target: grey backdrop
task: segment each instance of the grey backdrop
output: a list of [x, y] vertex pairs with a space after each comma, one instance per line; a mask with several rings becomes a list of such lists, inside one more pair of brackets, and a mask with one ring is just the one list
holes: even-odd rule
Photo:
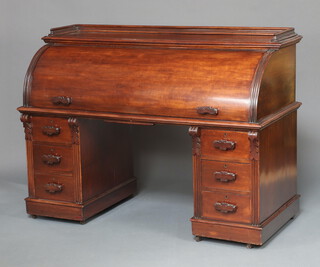
[[[0, 0], [0, 76], [1, 85], [0, 126], [0, 266], [191, 266], [198, 264], [205, 266], [229, 266], [234, 263], [240, 266], [315, 266], [319, 264], [320, 232], [317, 225], [320, 218], [318, 199], [320, 164], [320, 146], [318, 114], [320, 114], [319, 101], [319, 90], [320, 78], [319, 71], [320, 53], [319, 16], [320, 4], [319, 0], [241, 0], [226, 0], [222, 1], [208, 0], [164, 0], [160, 1], [146, 0], [50, 0]], [[24, 135], [16, 107], [22, 105], [22, 89], [25, 72], [33, 55], [43, 43], [39, 38], [49, 33], [49, 28], [75, 23], [167, 25], [256, 26], [293, 26], [304, 38], [297, 48], [297, 99], [304, 103], [299, 112], [298, 134], [299, 188], [301, 195], [301, 214], [265, 246], [254, 250], [245, 250], [242, 245], [226, 242], [209, 240], [197, 243], [192, 240], [189, 219], [192, 215], [191, 146], [186, 127], [178, 126], [134, 127], [135, 140], [136, 176], [140, 178], [140, 195], [99, 216], [85, 225], [50, 219], [31, 220], [25, 213], [23, 199], [27, 194]]]

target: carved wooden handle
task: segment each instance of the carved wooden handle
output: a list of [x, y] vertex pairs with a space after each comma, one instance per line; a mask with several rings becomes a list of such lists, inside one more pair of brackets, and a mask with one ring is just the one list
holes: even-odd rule
[[45, 135], [50, 136], [59, 135], [60, 133], [60, 128], [55, 126], [45, 126], [43, 127], [42, 128], [42, 133]]
[[197, 109], [197, 113], [203, 115], [209, 114], [212, 115], [218, 115], [218, 110], [219, 109], [208, 106], [201, 106], [203, 107], [198, 107]]
[[214, 205], [215, 209], [219, 212], [224, 213], [235, 213], [237, 209], [237, 206], [234, 204], [232, 204], [224, 202], [216, 202]]
[[222, 140], [215, 140], [213, 143], [215, 148], [225, 151], [230, 150], [234, 150], [236, 146], [236, 143], [232, 141]]
[[223, 171], [218, 171], [214, 173], [214, 175], [215, 179], [221, 182], [227, 182], [225, 183], [229, 182], [237, 180], [236, 179], [236, 174], [234, 173]]
[[53, 97], [51, 100], [53, 104], [58, 105], [68, 106], [72, 103], [72, 99], [71, 97], [63, 96], [55, 96], [57, 97]]
[[53, 183], [49, 183], [45, 185], [45, 190], [50, 193], [53, 194], [59, 192], [61, 192], [63, 188], [63, 185], [61, 184]]
[[60, 164], [61, 160], [61, 156], [58, 156], [50, 154], [45, 154], [43, 155], [42, 156], [42, 160], [45, 164], [50, 165], [56, 165]]

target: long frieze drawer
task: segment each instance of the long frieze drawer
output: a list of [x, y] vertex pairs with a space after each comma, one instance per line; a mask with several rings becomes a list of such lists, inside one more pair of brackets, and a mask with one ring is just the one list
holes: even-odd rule
[[208, 159], [212, 159], [226, 161], [232, 160], [230, 161], [248, 162], [250, 158], [250, 145], [248, 136], [247, 132], [228, 131], [218, 130], [212, 130], [204, 129], [201, 133], [201, 154], [202, 158]]
[[251, 191], [251, 164], [240, 163], [226, 162], [217, 161], [201, 160], [202, 187], [215, 188], [230, 190], [247, 191], [247, 192]]
[[37, 141], [52, 142], [71, 143], [71, 130], [67, 119], [62, 118], [46, 117], [32, 117], [33, 133], [33, 140]]
[[251, 219], [252, 209], [251, 204], [250, 195], [216, 191], [212, 192], [206, 191], [202, 191], [202, 208], [201, 217], [205, 218], [224, 221], [240, 222], [245, 223], [251, 223]]
[[61, 172], [71, 172], [73, 169], [73, 155], [71, 146], [60, 146], [50, 145], [38, 144], [34, 144], [33, 148], [34, 167], [35, 171], [50, 172], [58, 171]]
[[52, 200], [63, 201], [68, 201], [72, 202], [75, 199], [74, 194], [74, 184], [73, 177], [62, 176], [56, 175], [52, 175], [46, 174], [48, 175], [35, 175], [35, 196], [36, 198]]

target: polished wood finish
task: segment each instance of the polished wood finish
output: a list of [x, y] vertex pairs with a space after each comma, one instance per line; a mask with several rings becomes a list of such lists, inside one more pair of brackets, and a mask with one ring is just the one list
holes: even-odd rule
[[[283, 205], [284, 202], [296, 195], [297, 189], [297, 150], [296, 146], [297, 140], [297, 115], [295, 111], [283, 119], [278, 121], [261, 131], [259, 141], [259, 150], [260, 160], [259, 169], [260, 193], [259, 197], [260, 209], [259, 222], [262, 222]], [[283, 138], [279, 138], [279, 133], [282, 132]]]
[[238, 191], [247, 192], [251, 191], [251, 165], [247, 164], [232, 162], [217, 161], [201, 160], [202, 180], [202, 186], [210, 188], [224, 188], [230, 190], [234, 190]]
[[35, 171], [51, 172], [72, 172], [73, 168], [73, 161], [72, 146], [67, 146], [47, 145], [40, 143], [34, 143], [33, 151], [34, 155], [33, 154], [34, 162], [34, 167]]
[[[32, 133], [36, 132], [34, 141], [33, 133], [27, 143], [31, 143], [28, 149], [28, 169], [32, 170], [29, 174], [29, 196], [26, 200], [28, 213], [35, 215], [50, 216], [59, 218], [83, 221], [98, 212], [135, 193], [136, 189], [136, 180], [133, 176], [131, 152], [130, 126], [104, 122], [99, 120], [68, 118], [44, 117], [31, 116], [22, 120], [31, 123], [26, 126]], [[43, 128], [49, 125], [61, 129], [58, 135], [51, 135], [43, 134]], [[59, 201], [57, 203], [49, 201]]]
[[35, 182], [35, 198], [53, 200], [75, 202], [75, 196], [74, 181], [73, 177], [64, 176], [60, 175], [48, 174], [36, 174], [34, 178]]
[[249, 162], [250, 156], [250, 145], [247, 132], [241, 132], [226, 130], [212, 130], [206, 129], [202, 131], [201, 135], [203, 139], [202, 144], [202, 149], [201, 153], [203, 159], [226, 160], [231, 161], [242, 162], [246, 163]]
[[[41, 56], [33, 73], [32, 86], [27, 105], [35, 107], [73, 109], [138, 114], [168, 116], [173, 117], [246, 121], [249, 115], [250, 102], [244, 100], [250, 98], [251, 81], [257, 65], [262, 56], [262, 52], [234, 51], [228, 51], [216, 53], [205, 50], [201, 51], [128, 48], [117, 48], [70, 46], [71, 47], [54, 46], [48, 48]], [[56, 105], [51, 102], [53, 98], [62, 96], [67, 91], [67, 97], [72, 98], [72, 103], [68, 105]], [[198, 112], [202, 106], [212, 106], [220, 111], [216, 114]], [[223, 75], [212, 75], [212, 73], [218, 73], [221, 68], [225, 70]], [[90, 97], [82, 97], [87, 93], [88, 89], [92, 92]], [[233, 101], [238, 103], [236, 107], [231, 108]], [[216, 92], [213, 96], [212, 91]]]
[[34, 55], [27, 72], [24, 87], [24, 105], [18, 109], [22, 114], [21, 119], [24, 127], [27, 151], [29, 196], [26, 200], [28, 214], [75, 220], [83, 222], [95, 214], [136, 193], [136, 180], [133, 175], [131, 145], [131, 124], [146, 125], [162, 124], [189, 125], [189, 133], [192, 138], [194, 205], [194, 215], [192, 219], [192, 231], [198, 241], [203, 237], [215, 238], [247, 243], [249, 247], [262, 244], [290, 219], [298, 213], [299, 205], [296, 182], [296, 111], [301, 104], [295, 100], [295, 62], [296, 44], [303, 38], [296, 34], [293, 28], [132, 26], [108, 25], [73, 25], [53, 29], [43, 40], [47, 43]]
[[273, 53], [271, 56], [265, 69], [262, 78], [259, 93], [257, 113], [257, 119], [263, 118], [266, 115], [274, 113], [282, 107], [289, 105], [295, 101], [295, 92], [296, 58], [296, 46], [291, 46]]
[[[201, 218], [209, 218], [214, 220], [229, 221], [235, 222], [250, 223], [252, 222], [251, 218], [252, 210], [250, 198], [250, 195], [246, 194], [233, 193], [229, 192], [217, 191], [202, 191], [202, 197], [201, 201], [202, 205]], [[233, 207], [228, 207], [229, 204]]]
[[67, 119], [54, 117], [39, 117], [35, 116], [32, 118], [33, 140], [36, 141], [55, 143], [64, 143], [71, 144], [71, 130]]

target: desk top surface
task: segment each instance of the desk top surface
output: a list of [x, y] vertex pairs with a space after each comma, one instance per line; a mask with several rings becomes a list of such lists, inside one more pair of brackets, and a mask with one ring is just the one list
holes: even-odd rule
[[139, 26], [117, 25], [91, 25], [79, 24], [61, 27], [53, 28], [48, 36], [43, 37], [43, 40], [48, 43], [110, 43], [147, 44], [166, 45], [188, 46], [197, 45], [220, 46], [238, 48], [278, 48], [296, 43], [300, 41], [301, 37], [294, 32], [294, 28], [286, 27], [198, 27], [176, 26]]

